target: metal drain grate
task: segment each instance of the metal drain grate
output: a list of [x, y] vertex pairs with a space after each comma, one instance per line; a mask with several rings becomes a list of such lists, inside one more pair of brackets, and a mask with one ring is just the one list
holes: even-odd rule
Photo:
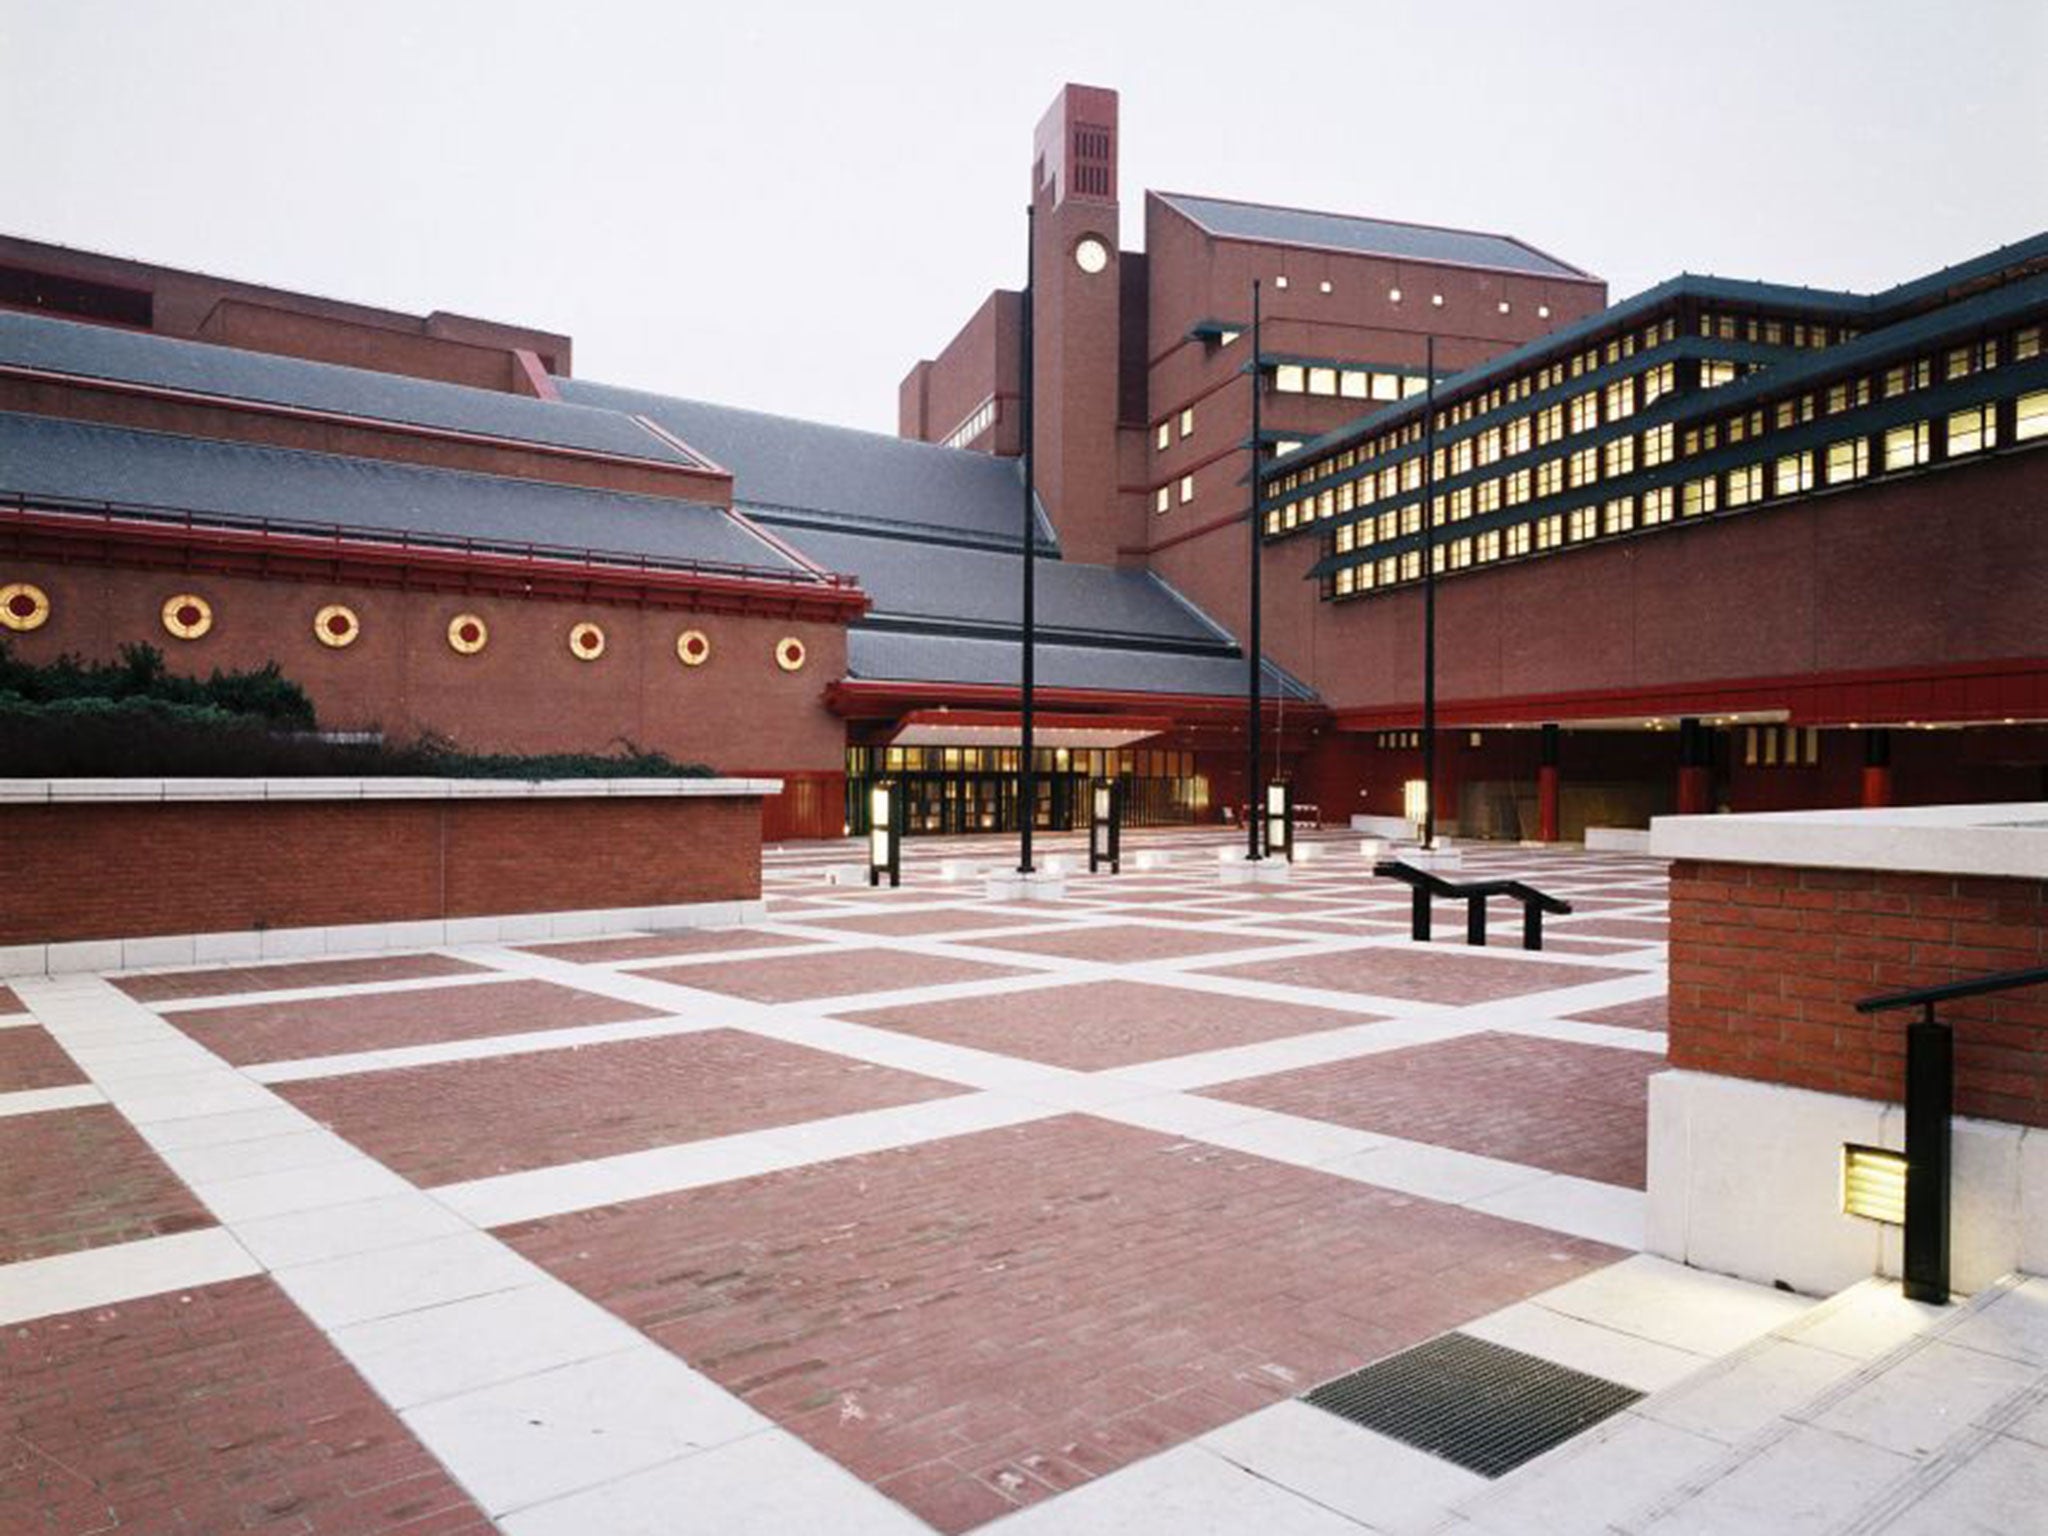
[[1303, 1400], [1351, 1421], [1434, 1454], [1490, 1478], [1503, 1475], [1633, 1403], [1643, 1395], [1635, 1390], [1499, 1345], [1454, 1332], [1316, 1387]]

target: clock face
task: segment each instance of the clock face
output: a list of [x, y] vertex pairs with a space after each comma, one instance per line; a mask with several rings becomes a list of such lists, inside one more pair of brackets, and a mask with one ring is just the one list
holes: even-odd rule
[[1081, 240], [1074, 249], [1074, 258], [1078, 267], [1085, 273], [1096, 274], [1105, 270], [1109, 262], [1109, 250], [1103, 241], [1092, 235]]

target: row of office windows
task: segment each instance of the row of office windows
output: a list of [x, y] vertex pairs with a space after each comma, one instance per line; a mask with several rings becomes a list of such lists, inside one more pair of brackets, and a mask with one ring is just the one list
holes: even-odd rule
[[[1816, 449], [1781, 455], [1679, 483], [1615, 497], [1433, 546], [1433, 568], [1443, 574], [1696, 517], [1743, 509], [1762, 502], [1855, 482], [1871, 474], [1909, 471], [1930, 464], [1938, 440], [1947, 459], [1955, 461], [2000, 445], [2000, 403], [1987, 401], [1932, 419], [1896, 425], [1874, 436], [1855, 436]], [[1423, 575], [1423, 551], [1411, 549], [1358, 561], [1335, 571], [1328, 595], [1341, 599], [1417, 580]], [[1421, 532], [1421, 505], [1417, 501], [1373, 521], [1338, 528], [1334, 547], [1339, 554], [1365, 547], [1368, 528], [1382, 540]], [[2038, 390], [2013, 400], [2013, 441], [2048, 440], [2048, 390]], [[1440, 505], [1434, 520], [1441, 527], [1449, 509]]]
[[972, 442], [993, 426], [997, 418], [997, 405], [994, 397], [985, 401], [942, 440], [941, 445], [950, 448], [961, 448]]
[[1352, 369], [1321, 365], [1281, 363], [1273, 368], [1273, 388], [1280, 393], [1387, 402], [1422, 394], [1428, 387], [1424, 376], [1381, 370]]
[[1177, 492], [1178, 504], [1185, 505], [1194, 500], [1196, 488], [1194, 475], [1190, 473], [1179, 477], [1176, 481], [1158, 486], [1153, 493], [1155, 513], [1162, 514], [1169, 512], [1176, 503], [1175, 498]]
[[[1997, 368], [2003, 358], [2019, 363], [2042, 355], [2044, 327], [2038, 324], [1966, 343], [1762, 407], [1680, 429], [1668, 422], [1639, 433], [1620, 435], [1448, 493], [1438, 524], [1513, 506], [1747, 442], [1819, 419]], [[1434, 452], [1433, 479], [1461, 476], [1524, 452], [1599, 426], [1615, 425], [1671, 391], [1670, 364], [1664, 364], [1535, 413], [1469, 437]], [[1412, 456], [1375, 473], [1316, 491], [1267, 511], [1263, 524], [1268, 535], [1279, 535], [1420, 489], [1423, 458]], [[1394, 536], [1361, 521], [1352, 539], [1359, 545]], [[1338, 552], [1346, 551], [1345, 529], [1338, 529]], [[1390, 525], [1384, 514], [1377, 520], [1382, 530]]]
[[1193, 406], [1189, 406], [1179, 411], [1176, 416], [1159, 421], [1155, 428], [1155, 445], [1158, 450], [1166, 450], [1174, 440], [1174, 430], [1177, 424], [1179, 438], [1184, 441], [1195, 433], [1195, 414]]

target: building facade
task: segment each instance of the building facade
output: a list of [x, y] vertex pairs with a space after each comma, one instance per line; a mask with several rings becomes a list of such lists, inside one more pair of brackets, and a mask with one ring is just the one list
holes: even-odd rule
[[[902, 381], [897, 438], [610, 386], [576, 376], [567, 336], [448, 314], [413, 316], [14, 239], [0, 240], [0, 641], [32, 661], [152, 642], [182, 671], [277, 663], [310, 690], [326, 728], [441, 737], [478, 750], [600, 750], [622, 741], [789, 784], [767, 813], [770, 836], [834, 835], [859, 825], [869, 781], [901, 781], [915, 832], [990, 831], [1017, 825], [1022, 537], [1036, 552], [1039, 826], [1072, 825], [1090, 777], [1116, 775], [1139, 821], [1217, 820], [1244, 802], [1252, 474], [1258, 464], [1266, 761], [1322, 819], [1398, 811], [1420, 764], [1422, 579], [1439, 582], [1439, 821], [1470, 836], [1555, 837], [1665, 811], [2040, 796], [2048, 747], [2048, 564], [2031, 520], [2045, 483], [2048, 236], [1871, 296], [1683, 276], [1611, 308], [1600, 280], [1513, 237], [1166, 193], [1144, 194], [1144, 250], [1120, 250], [1115, 94], [1068, 86], [1034, 137], [1031, 291], [993, 291], [952, 341]], [[1029, 348], [1036, 500], [1027, 508], [1020, 457]]]

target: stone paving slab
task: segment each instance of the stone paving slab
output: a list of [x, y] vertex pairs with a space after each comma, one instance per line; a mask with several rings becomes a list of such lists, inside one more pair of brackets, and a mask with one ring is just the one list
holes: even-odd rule
[[728, 1029], [282, 1084], [279, 1093], [302, 1110], [423, 1188], [958, 1094], [960, 1086]]
[[182, 1011], [168, 1016], [178, 1029], [236, 1066], [656, 1017], [656, 1010], [542, 981], [512, 980], [476, 986], [365, 994], [267, 1004], [247, 1004]]

